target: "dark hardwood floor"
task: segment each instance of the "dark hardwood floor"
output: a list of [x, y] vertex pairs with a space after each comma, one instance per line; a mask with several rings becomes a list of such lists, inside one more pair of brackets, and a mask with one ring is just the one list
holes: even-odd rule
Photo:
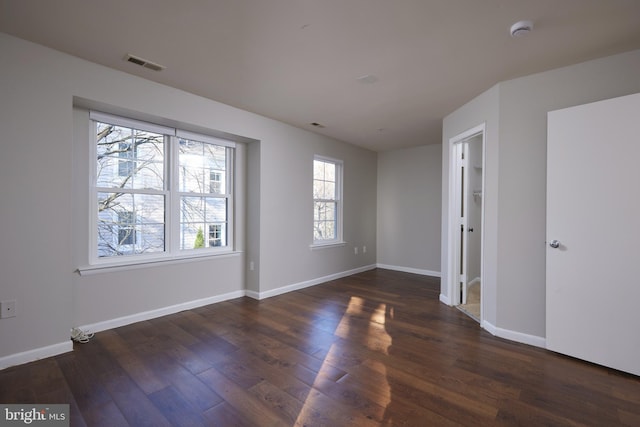
[[70, 403], [71, 425], [80, 426], [316, 426], [447, 426], [451, 425], [598, 426], [640, 426], [640, 378], [492, 336], [468, 316], [438, 302], [439, 279], [378, 269], [261, 301], [241, 298], [99, 333], [87, 344], [76, 344], [71, 353], [0, 371], [0, 403]]

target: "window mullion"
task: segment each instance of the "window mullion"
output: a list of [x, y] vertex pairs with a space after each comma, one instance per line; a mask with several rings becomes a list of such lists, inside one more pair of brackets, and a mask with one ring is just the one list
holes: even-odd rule
[[168, 187], [166, 188], [167, 194], [166, 224], [168, 237], [167, 252], [171, 254], [175, 254], [179, 253], [180, 226], [180, 199], [181, 193], [178, 192], [179, 188], [179, 168], [178, 159], [179, 149], [178, 138], [175, 136], [169, 136], [169, 156], [167, 168], [167, 174], [169, 175], [166, 180]]

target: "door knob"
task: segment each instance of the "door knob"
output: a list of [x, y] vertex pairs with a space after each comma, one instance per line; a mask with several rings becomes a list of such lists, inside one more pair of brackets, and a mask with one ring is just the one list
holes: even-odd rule
[[552, 240], [549, 244], [550, 247], [555, 248], [559, 248], [560, 244], [561, 243], [557, 240]]
[[475, 230], [473, 228], [469, 228], [468, 230], [469, 232], [473, 232]]

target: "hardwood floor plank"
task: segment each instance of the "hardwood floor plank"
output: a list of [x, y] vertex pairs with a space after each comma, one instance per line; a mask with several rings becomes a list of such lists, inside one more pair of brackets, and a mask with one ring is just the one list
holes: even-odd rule
[[79, 408], [82, 413], [86, 412], [97, 406], [101, 406], [111, 402], [111, 397], [99, 380], [92, 372], [89, 365], [73, 353], [69, 353], [57, 358], [57, 364], [62, 372]]
[[203, 415], [209, 426], [213, 426], [253, 427], [256, 426], [252, 422], [226, 402], [224, 402], [204, 412]]
[[148, 354], [146, 359], [149, 364], [158, 377], [162, 378], [169, 383], [192, 405], [202, 411], [206, 410], [221, 403], [223, 399], [215, 393], [198, 379], [197, 376], [191, 373], [176, 361], [166, 354], [162, 352], [160, 353]]
[[106, 349], [114, 354], [114, 356], [118, 363], [144, 392], [148, 394], [161, 390], [167, 387], [168, 383], [157, 376], [153, 372], [146, 363], [144, 358], [134, 349], [141, 344], [135, 342], [130, 345], [124, 340], [118, 332], [112, 331], [105, 331], [100, 339]]
[[223, 375], [214, 368], [212, 368], [198, 375], [200, 379], [219, 395], [237, 411], [243, 414], [253, 425], [274, 426], [282, 426], [287, 425], [286, 419], [281, 417], [267, 405], [250, 393]]
[[618, 412], [618, 417], [621, 423], [626, 426], [640, 426], [640, 411], [630, 412], [619, 409]]
[[187, 427], [205, 426], [206, 422], [200, 411], [184, 398], [180, 392], [176, 390], [172, 385], [163, 389], [150, 394], [149, 399], [154, 403], [156, 407], [170, 422], [172, 426]]
[[[262, 380], [251, 387], [247, 390], [275, 411], [279, 413], [281, 417], [285, 420], [286, 425], [294, 425], [303, 407], [303, 403], [299, 401], [292, 396], [265, 380]], [[318, 420], [320, 414], [316, 414], [314, 420]]]
[[0, 371], [0, 403], [70, 403], [71, 426], [168, 426], [172, 425], [263, 426], [519, 426], [640, 426], [640, 378], [533, 347], [492, 336], [466, 315], [439, 302], [439, 279], [387, 270], [375, 269], [260, 301], [239, 298], [98, 333], [88, 344], [75, 344], [73, 352]]
[[[610, 424], [589, 423], [585, 424], [557, 414], [552, 413], [518, 400], [509, 400], [502, 401], [501, 407], [495, 421], [495, 425], [500, 426], [526, 426], [581, 427], [586, 425], [601, 426]], [[616, 425], [615, 423], [610, 425]]]
[[131, 426], [138, 426], [159, 427], [170, 426], [171, 424], [157, 409], [144, 392], [124, 373], [120, 374], [112, 375], [102, 379], [105, 387], [109, 392], [122, 415]]
[[[82, 413], [83, 419], [87, 426], [96, 427], [129, 427], [130, 425], [124, 417], [114, 402], [109, 401], [104, 404], [87, 410]], [[71, 426], [76, 426], [78, 422], [77, 418], [71, 418], [70, 422]]]

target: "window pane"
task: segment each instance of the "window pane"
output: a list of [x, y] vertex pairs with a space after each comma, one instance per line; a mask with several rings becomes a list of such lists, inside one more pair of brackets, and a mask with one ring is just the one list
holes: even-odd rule
[[205, 210], [204, 209], [204, 198], [200, 197], [182, 197], [180, 209], [181, 223], [203, 223]]
[[227, 199], [220, 197], [202, 197], [182, 196], [181, 203], [180, 249], [184, 250], [218, 246], [227, 246]]
[[206, 208], [205, 217], [207, 222], [225, 222], [227, 217], [227, 203], [226, 199], [222, 198], [210, 198], [206, 198], [206, 203], [205, 210]]
[[316, 202], [314, 210], [314, 220], [328, 220], [335, 221], [336, 217], [336, 213], [337, 205], [335, 202]]
[[[227, 247], [227, 226], [225, 223], [219, 224], [193, 223], [182, 223], [180, 231], [180, 249], [183, 250], [197, 249], [211, 247]], [[205, 234], [205, 230], [207, 230], [207, 234]]]
[[314, 199], [325, 199], [324, 194], [325, 196], [325, 186], [323, 181], [320, 181], [314, 180], [313, 185], [313, 193]]
[[335, 226], [335, 221], [330, 221], [321, 220], [319, 221], [314, 221], [314, 240], [331, 240], [336, 239]]
[[164, 190], [164, 152], [165, 148], [164, 135], [97, 122], [97, 186], [105, 188], [118, 188]]
[[201, 193], [205, 192], [204, 160], [203, 153], [203, 143], [181, 139], [179, 142], [179, 185], [180, 191]]
[[324, 219], [332, 221], [335, 221], [336, 217], [336, 203], [325, 203]]
[[226, 148], [221, 146], [189, 140], [180, 139], [179, 144], [179, 187], [181, 192], [204, 193], [226, 193]]
[[159, 252], [164, 251], [164, 195], [152, 195], [99, 192], [98, 197], [98, 220], [97, 224], [98, 238], [98, 245], [97, 249], [99, 257], [106, 257]]
[[335, 182], [335, 174], [336, 166], [334, 163], [330, 163], [326, 162], [325, 165], [325, 171], [324, 180], [328, 181]]
[[325, 238], [328, 239], [335, 239], [336, 237], [335, 226], [335, 222], [333, 221], [326, 221], [325, 224]]
[[320, 180], [324, 180], [325, 170], [325, 162], [317, 160], [314, 160], [314, 165], [313, 163], [314, 171], [314, 179]]
[[213, 247], [226, 246], [226, 224], [215, 224], [213, 225], [209, 225], [209, 247]]
[[335, 183], [331, 182], [325, 182], [324, 185], [324, 199], [329, 199], [334, 200], [336, 199], [335, 190]]

